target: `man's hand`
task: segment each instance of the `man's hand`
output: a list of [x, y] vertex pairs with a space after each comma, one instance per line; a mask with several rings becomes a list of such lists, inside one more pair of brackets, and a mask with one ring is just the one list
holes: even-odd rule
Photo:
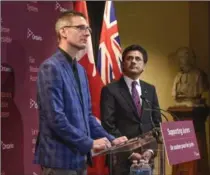
[[93, 145], [92, 149], [96, 151], [99, 151], [104, 149], [112, 147], [111, 146], [111, 144], [109, 140], [105, 137], [103, 138], [101, 138], [93, 141]]
[[113, 140], [112, 143], [114, 145], [118, 145], [123, 143], [127, 141], [128, 140], [126, 136], [123, 136], [119, 137]]
[[138, 162], [141, 158], [142, 160], [142, 155], [138, 153], [132, 153], [129, 157], [130, 160], [132, 161], [137, 160]]
[[151, 151], [147, 150], [142, 154], [142, 156], [145, 160], [149, 160], [148, 161], [152, 158], [153, 154]]

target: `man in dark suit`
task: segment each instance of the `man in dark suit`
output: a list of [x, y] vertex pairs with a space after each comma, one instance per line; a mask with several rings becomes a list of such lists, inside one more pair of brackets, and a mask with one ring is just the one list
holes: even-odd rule
[[57, 33], [59, 44], [58, 50], [40, 66], [37, 83], [38, 87], [39, 124], [39, 134], [36, 147], [35, 156], [35, 163], [42, 165], [42, 175], [86, 175], [86, 163], [91, 161], [91, 150], [99, 149], [100, 150], [111, 146], [111, 143], [115, 145], [123, 142], [127, 140], [126, 136], [115, 139], [112, 135], [108, 134], [96, 120], [96, 118], [92, 115], [90, 94], [88, 84], [87, 76], [84, 69], [76, 60], [76, 56], [80, 50], [85, 49], [91, 30], [83, 14], [73, 11], [66, 11], [61, 14], [56, 23], [55, 29]]
[[[148, 59], [147, 53], [145, 49], [138, 45], [131, 45], [125, 49], [122, 55], [122, 65], [123, 75], [120, 79], [109, 84], [102, 89], [101, 96], [101, 112], [102, 126], [111, 134], [117, 137], [123, 136], [124, 135], [128, 137], [128, 139], [135, 137], [152, 130], [154, 126], [158, 126], [161, 121], [161, 117], [160, 112], [154, 110], [148, 111], [144, 110], [145, 106], [147, 108], [159, 107], [156, 91], [154, 86], [143, 81], [139, 79], [142, 72], [143, 72]], [[146, 149], [140, 153], [126, 153], [120, 154], [116, 156], [117, 162], [112, 169], [114, 169], [113, 174], [116, 175], [127, 175], [129, 172], [129, 168], [132, 162], [128, 160], [128, 157], [132, 159], [138, 159], [145, 158], [149, 160], [154, 157], [155, 149], [157, 149], [157, 143], [153, 143]], [[146, 102], [145, 99], [151, 102], [151, 105]], [[140, 97], [143, 96], [144, 100]]]

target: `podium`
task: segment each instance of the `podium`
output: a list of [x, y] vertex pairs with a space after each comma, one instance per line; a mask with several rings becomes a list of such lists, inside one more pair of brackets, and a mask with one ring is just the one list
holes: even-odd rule
[[151, 142], [156, 141], [156, 138], [154, 136], [153, 131], [151, 131], [136, 137], [131, 139], [122, 144], [115, 146], [113, 146], [104, 150], [100, 151], [93, 151], [92, 154], [93, 158], [94, 156], [103, 155], [112, 154], [124, 152], [133, 151]]
[[[193, 120], [193, 122], [195, 129], [198, 144], [201, 156], [201, 160], [192, 161], [173, 166], [172, 171], [172, 175], [203, 175], [208, 174], [209, 170], [208, 169], [208, 163], [206, 138], [205, 127], [205, 122], [209, 112], [209, 107], [190, 107], [182, 106], [180, 107], [176, 106], [174, 107], [170, 107], [169, 106], [168, 111], [175, 114], [180, 120]], [[174, 120], [176, 120], [175, 117]]]
[[124, 158], [128, 160], [128, 158], [131, 153], [136, 151], [137, 152], [136, 150], [138, 150], [153, 142], [157, 142], [157, 139], [154, 134], [154, 131], [149, 131], [151, 132], [148, 132], [139, 136], [140, 137], [133, 138], [122, 144], [115, 146], [113, 146], [104, 150], [98, 151], [92, 151], [92, 155], [93, 157], [101, 155], [107, 155], [109, 163], [110, 175], [112, 175], [113, 169], [113, 167], [117, 164], [115, 164], [116, 162], [115, 157], [117, 154], [121, 154], [125, 153], [126, 156], [128, 156]]

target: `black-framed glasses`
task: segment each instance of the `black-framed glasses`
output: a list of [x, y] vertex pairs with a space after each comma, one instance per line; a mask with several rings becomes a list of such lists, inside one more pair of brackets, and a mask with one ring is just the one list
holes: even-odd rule
[[75, 28], [82, 32], [85, 31], [87, 31], [88, 29], [89, 33], [92, 33], [92, 29], [88, 26], [83, 25], [79, 25], [73, 26], [69, 25], [67, 26], [63, 26], [63, 28], [67, 27], [68, 28]]

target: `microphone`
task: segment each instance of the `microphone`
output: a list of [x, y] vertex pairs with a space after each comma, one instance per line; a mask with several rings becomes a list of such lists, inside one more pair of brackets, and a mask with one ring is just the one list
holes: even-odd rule
[[[161, 111], [160, 108], [154, 107], [153, 107], [151, 102], [141, 95], [140, 98], [143, 100], [148, 104], [149, 108], [144, 109], [147, 111], [156, 111], [161, 113], [159, 114], [162, 114], [166, 120], [167, 122], [168, 120], [168, 119], [164, 114], [159, 111]], [[153, 120], [152, 117], [151, 115], [151, 120]]]
[[[167, 110], [162, 109], [157, 106], [155, 106], [147, 99], [143, 96], [141, 94], [140, 98], [146, 102], [150, 108], [149, 110], [148, 108], [144, 110], [151, 111], [162, 111], [168, 113], [174, 118], [178, 121], [180, 120], [174, 113], [170, 112]], [[165, 116], [164, 114], [160, 112], [166, 120], [168, 122], [169, 121], [167, 117], [166, 118], [166, 114]]]
[[[150, 113], [150, 119], [153, 129], [152, 128], [153, 135], [158, 143], [163, 144], [163, 142], [161, 138], [160, 139], [161, 134], [160, 129], [161, 128], [157, 127], [156, 126], [153, 119], [152, 114], [151, 112]], [[156, 111], [160, 112], [160, 114], [164, 116], [168, 122], [168, 120], [167, 117], [162, 113], [160, 111], [160, 110], [155, 109], [153, 110], [151, 105], [149, 101], [141, 95], [140, 98], [146, 102], [150, 108], [148, 111], [152, 111]], [[146, 110], [148, 109], [144, 109], [142, 110]]]

